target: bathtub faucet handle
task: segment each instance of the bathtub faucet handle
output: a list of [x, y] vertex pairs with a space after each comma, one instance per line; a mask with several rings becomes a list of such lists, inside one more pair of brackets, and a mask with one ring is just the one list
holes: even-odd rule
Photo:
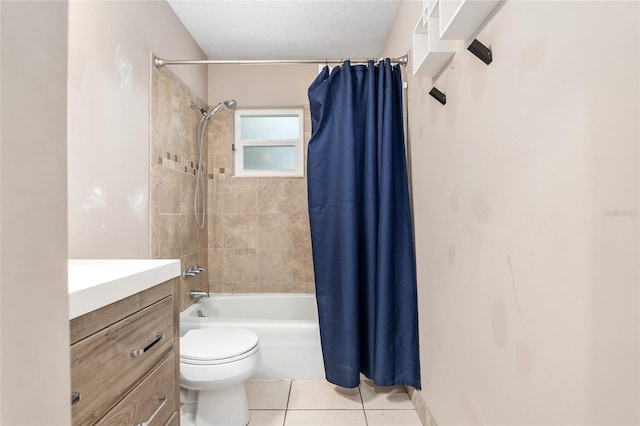
[[189, 268], [190, 269], [185, 269], [182, 274], [183, 278], [186, 279], [189, 277], [193, 277], [197, 275], [197, 273], [196, 273]]
[[190, 293], [190, 298], [193, 300], [199, 299], [205, 297], [209, 297], [209, 293], [204, 291], [199, 291], [191, 290]]
[[202, 272], [205, 271], [205, 268], [201, 266], [197, 265], [188, 268], [183, 271], [183, 278], [192, 277], [192, 276], [196, 276]]

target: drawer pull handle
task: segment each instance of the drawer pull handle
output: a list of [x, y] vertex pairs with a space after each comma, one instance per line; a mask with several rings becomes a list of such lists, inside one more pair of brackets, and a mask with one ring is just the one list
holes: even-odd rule
[[160, 404], [158, 407], [145, 422], [139, 423], [135, 423], [134, 426], [148, 426], [153, 420], [156, 416], [161, 410], [164, 406], [166, 404], [167, 400], [166, 396], [157, 396], [156, 398], [159, 400]]
[[73, 391], [71, 394], [71, 404], [72, 406], [80, 402], [81, 398], [81, 393]]
[[158, 343], [164, 338], [164, 334], [162, 333], [158, 333], [153, 341], [143, 348], [130, 351], [130, 354], [134, 357], [140, 356], [149, 350]]

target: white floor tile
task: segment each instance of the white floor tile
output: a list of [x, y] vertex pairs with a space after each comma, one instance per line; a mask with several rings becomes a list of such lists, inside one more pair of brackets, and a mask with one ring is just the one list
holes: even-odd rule
[[403, 386], [380, 387], [376, 387], [371, 380], [366, 379], [362, 381], [360, 386], [361, 394], [365, 410], [366, 409], [406, 409], [413, 410], [414, 408], [406, 391]]
[[330, 409], [328, 410], [345, 409], [363, 409], [362, 402], [358, 388], [348, 389], [336, 386], [324, 380], [295, 380], [292, 384], [288, 408], [295, 410], [306, 409], [315, 410]]
[[414, 410], [366, 410], [367, 426], [423, 426], [417, 414]]
[[182, 426], [195, 426], [195, 415], [189, 414], [183, 414], [181, 415], [180, 424]]
[[288, 410], [286, 414], [285, 426], [367, 426], [364, 414], [364, 410]]
[[282, 410], [286, 409], [291, 385], [291, 381], [287, 380], [279, 380], [257, 381], [250, 380], [246, 382], [246, 387], [249, 409], [265, 410]]
[[285, 410], [250, 410], [250, 421], [248, 426], [283, 426], [285, 418]]

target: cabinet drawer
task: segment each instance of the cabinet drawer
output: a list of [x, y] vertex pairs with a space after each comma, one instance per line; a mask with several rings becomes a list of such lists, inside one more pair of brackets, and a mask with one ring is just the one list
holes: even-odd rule
[[105, 416], [96, 426], [163, 426], [173, 414], [176, 408], [176, 394], [174, 385], [175, 371], [175, 359], [173, 354], [166, 360]]
[[176, 412], [174, 412], [173, 416], [166, 422], [164, 426], [180, 426], [180, 418], [178, 413]]
[[168, 297], [84, 339], [71, 346], [72, 391], [80, 393], [80, 399], [72, 408], [73, 424], [77, 426], [93, 424], [98, 420], [157, 363], [166, 352], [172, 348], [173, 336], [173, 322], [172, 297]]

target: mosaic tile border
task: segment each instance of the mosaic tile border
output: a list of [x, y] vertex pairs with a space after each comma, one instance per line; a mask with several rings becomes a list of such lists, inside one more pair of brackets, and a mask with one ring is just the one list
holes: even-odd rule
[[[197, 169], [198, 165], [196, 161], [182, 158], [178, 155], [167, 151], [160, 153], [156, 153], [155, 157], [156, 159], [156, 164], [160, 165], [164, 167], [184, 173], [189, 175], [196, 176]], [[215, 179], [214, 173], [208, 173], [208, 168], [206, 164], [203, 164], [203, 171], [206, 179]], [[216, 168], [212, 171], [217, 171], [217, 174], [224, 174], [226, 169], [224, 168]]]

